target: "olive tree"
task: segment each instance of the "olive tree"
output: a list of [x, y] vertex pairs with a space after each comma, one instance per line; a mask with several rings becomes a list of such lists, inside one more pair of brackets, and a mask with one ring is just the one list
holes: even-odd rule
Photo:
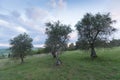
[[52, 54], [52, 55], [56, 60], [56, 65], [62, 64], [61, 63], [61, 62], [59, 58], [59, 54], [62, 53], [60, 52], [66, 49], [66, 46], [69, 39], [69, 35], [67, 34], [71, 33], [72, 30], [69, 25], [61, 24], [60, 21], [56, 21], [58, 22], [52, 22], [54, 23], [50, 22], [46, 23], [46, 33], [48, 38], [46, 40], [45, 45], [46, 43], [46, 48], [48, 48]]
[[30, 36], [25, 33], [24, 34], [20, 34], [12, 39], [10, 41], [10, 45], [11, 45], [10, 49], [12, 52], [12, 57], [15, 58], [20, 58], [21, 59], [21, 63], [25, 62], [24, 61], [24, 57], [30, 52], [32, 47], [33, 47], [32, 42], [33, 41], [31, 37], [30, 39]]
[[89, 44], [89, 48], [91, 49], [91, 57], [93, 58], [97, 57], [95, 50], [95, 43], [98, 38], [101, 39], [107, 38], [107, 36], [116, 31], [116, 29], [112, 27], [112, 25], [115, 21], [116, 20], [112, 20], [109, 13], [107, 14], [102, 14], [98, 13], [94, 15], [90, 14], [92, 13], [86, 13], [88, 14], [84, 15], [83, 19], [80, 21], [78, 21], [78, 22], [75, 26], [78, 32], [79, 38], [79, 40], [83, 40], [86, 41], [87, 44]]

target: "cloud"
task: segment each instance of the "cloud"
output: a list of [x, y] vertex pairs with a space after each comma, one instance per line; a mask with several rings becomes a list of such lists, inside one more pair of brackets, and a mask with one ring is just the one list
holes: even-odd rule
[[34, 39], [35, 42], [39, 42], [40, 40], [40, 36], [36, 36]]
[[[23, 22], [27, 27], [28, 28], [32, 30], [30, 31], [34, 30], [38, 32], [44, 33], [45, 31], [45, 24], [50, 18], [51, 20], [50, 15], [50, 13], [48, 11], [38, 7], [34, 7], [30, 8], [27, 8], [25, 11], [26, 20], [23, 20], [22, 24]], [[25, 18], [25, 17], [24, 16], [24, 18]]]
[[61, 9], [65, 8], [67, 3], [66, 2], [65, 0], [50, 0], [48, 4], [49, 6], [55, 9]]
[[11, 11], [11, 15], [17, 18], [18, 18], [22, 15], [17, 11], [13, 11], [12, 13]]
[[66, 2], [63, 0], [59, 0], [58, 3], [59, 8], [63, 8], [66, 7]]
[[43, 32], [44, 30], [44, 24], [46, 21], [49, 15], [48, 11], [40, 8], [38, 7], [33, 7], [31, 8], [24, 9], [25, 13], [21, 12], [23, 13], [19, 13], [18, 11], [13, 11], [9, 13], [5, 14], [0, 14], [0, 20], [4, 20], [4, 25], [5, 27], [6, 25], [5, 21], [6, 22], [8, 22], [7, 25], [10, 24], [9, 26], [18, 30], [15, 30], [19, 32], [21, 31], [21, 33], [24, 32], [28, 32], [29, 29], [29, 32], [35, 30]]
[[40, 20], [41, 21], [47, 17], [49, 13], [47, 11], [37, 7], [33, 7], [31, 8], [27, 8], [26, 11], [26, 15], [29, 19], [36, 20]]
[[70, 36], [70, 42], [74, 42], [77, 41], [78, 37], [77, 31], [75, 29], [73, 32], [69, 34]]
[[[14, 37], [21, 33], [26, 32], [31, 36], [34, 40], [33, 39], [33, 43], [36, 47], [40, 46], [44, 46], [43, 45], [45, 41], [47, 36], [45, 34], [45, 23], [49, 21], [53, 20], [55, 21], [59, 19], [61, 20], [61, 18], [58, 18], [60, 17], [56, 15], [56, 16], [54, 15], [58, 12], [59, 13], [58, 11], [55, 10], [55, 12], [53, 11], [48, 11], [49, 9], [47, 10], [44, 6], [44, 9], [38, 6], [34, 5], [32, 7], [28, 6], [26, 7], [19, 6], [15, 9], [11, 9], [8, 7], [7, 6], [4, 8], [4, 5], [3, 8], [4, 10], [6, 8], [7, 13], [3, 12], [0, 13], [0, 32], [1, 32], [0, 36], [1, 38], [0, 43], [9, 43], [9, 40]], [[51, 6], [53, 8], [58, 10], [63, 9], [66, 7], [66, 0], [49, 0], [50, 2], [49, 1], [49, 6]], [[7, 44], [3, 44], [0, 46], [4, 46]], [[20, 7], [20, 10], [16, 10], [19, 8]], [[65, 17], [64, 16], [60, 16], [61, 17]], [[66, 18], [64, 21], [66, 20], [67, 22]], [[60, 14], [61, 15], [61, 12]]]
[[27, 32], [25, 33], [29, 32], [24, 28], [20, 26], [16, 26], [15, 28], [18, 32], [22, 33]]
[[[3, 47], [10, 47], [10, 44], [6, 43], [0, 43], [0, 48]], [[40, 48], [38, 47], [44, 47], [46, 45], [42, 44], [36, 44], [32, 46]]]
[[4, 20], [1, 20], [0, 18], [0, 26], [4, 28], [6, 27], [8, 29], [13, 31], [14, 32], [18, 32], [23, 33], [24, 32], [28, 32], [26, 29], [21, 26], [17, 26], [17, 24], [15, 24], [8, 22]]
[[7, 21], [0, 19], [0, 25], [8, 25], [9, 23]]
[[113, 18], [118, 19], [120, 19], [120, 15], [119, 17], [120, 11], [120, 3], [119, 5], [120, 1], [120, 0], [109, 0], [109, 4], [108, 9], [112, 14]]
[[10, 47], [10, 45], [6, 43], [0, 43], [0, 47]]
[[43, 44], [39, 45], [39, 44], [35, 45], [34, 46], [34, 47], [38, 47], [38, 48], [42, 47], [42, 48], [46, 46]]
[[[5, 38], [3, 40], [7, 42], [9, 41], [6, 41], [16, 36], [21, 33], [26, 32], [34, 39], [33, 44], [37, 44], [35, 45], [41, 44], [39, 45], [44, 44], [46, 38], [45, 31], [45, 23], [49, 21], [53, 20], [53, 17], [56, 21], [57, 18], [50, 14], [51, 13], [46, 10], [39, 7], [34, 7], [30, 8], [24, 9], [25, 13], [22, 13], [22, 14], [17, 11], [12, 11], [11, 13], [5, 14], [0, 14], [0, 20], [3, 20], [1, 21], [2, 25], [1, 25], [3, 29], [4, 27], [3, 35], [4, 33], [7, 38], [3, 37]], [[60, 0], [59, 5], [63, 6], [62, 4], [62, 0], [61, 2]], [[9, 32], [9, 37], [8, 35]], [[2, 42], [1, 40], [0, 42]], [[58, 2], [57, 3], [58, 5]]]
[[21, 24], [24, 24], [20, 22], [22, 22], [21, 19], [21, 14], [19, 12], [15, 11], [14, 11], [10, 13], [5, 15], [4, 14], [0, 14], [0, 26], [5, 27], [3, 28], [7, 28], [13, 31], [14, 32], [18, 32], [23, 33], [24, 32], [28, 32], [26, 28], [25, 30], [25, 27]]
[[57, 4], [55, 0], [50, 0], [50, 2], [48, 3], [52, 8], [56, 8]]

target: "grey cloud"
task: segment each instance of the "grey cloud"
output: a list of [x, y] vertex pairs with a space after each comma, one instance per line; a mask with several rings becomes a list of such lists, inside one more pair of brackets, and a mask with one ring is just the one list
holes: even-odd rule
[[41, 20], [45, 19], [48, 15], [48, 12], [47, 11], [37, 7], [33, 7], [31, 8], [27, 8], [26, 11], [26, 16], [30, 19], [37, 20]]
[[17, 18], [18, 18], [22, 15], [17, 11], [13, 11], [12, 13], [11, 11], [11, 15]]

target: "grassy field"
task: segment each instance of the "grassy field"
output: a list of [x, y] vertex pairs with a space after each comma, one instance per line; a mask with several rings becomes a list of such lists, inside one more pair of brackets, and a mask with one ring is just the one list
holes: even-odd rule
[[98, 49], [97, 52], [98, 58], [94, 60], [91, 60], [89, 56], [89, 53], [87, 52], [76, 50], [78, 51], [66, 51], [64, 54], [60, 55], [60, 57], [63, 62], [63, 63], [61, 66], [57, 67], [54, 65], [55, 61], [50, 55], [34, 56], [28, 57], [24, 60], [27, 61], [23, 64], [19, 64], [18, 60], [17, 62], [16, 60], [15, 62], [9, 59], [1, 59], [0, 62], [0, 80], [120, 80], [120, 48], [114, 48], [110, 49]]

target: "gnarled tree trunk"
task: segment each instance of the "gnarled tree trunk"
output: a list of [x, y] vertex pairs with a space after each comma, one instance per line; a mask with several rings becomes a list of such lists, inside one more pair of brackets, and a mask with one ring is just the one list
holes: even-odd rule
[[53, 58], [56, 58], [56, 52], [54, 51], [50, 52], [52, 53]]
[[91, 46], [91, 58], [96, 58], [97, 57], [94, 47], [94, 43], [92, 43]]
[[24, 63], [24, 57], [21, 53], [20, 55], [21, 63]]
[[56, 66], [58, 66], [62, 64], [62, 63], [58, 56], [59, 56], [60, 53], [58, 52], [54, 53], [56, 54]]

